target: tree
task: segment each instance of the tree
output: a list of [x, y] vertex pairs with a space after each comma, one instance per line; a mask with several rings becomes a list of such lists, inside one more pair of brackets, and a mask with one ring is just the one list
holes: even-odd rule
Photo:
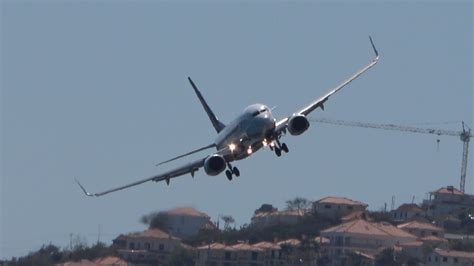
[[294, 199], [288, 200], [286, 202], [286, 209], [291, 211], [298, 210], [296, 211], [307, 209], [311, 206], [311, 202], [305, 198], [299, 197], [295, 197]]
[[224, 230], [226, 231], [230, 229], [230, 225], [235, 223], [235, 219], [230, 215], [223, 215], [220, 217], [224, 222]]
[[160, 229], [166, 231], [168, 230], [167, 225], [167, 215], [164, 214], [160, 212], [152, 212], [152, 213], [145, 215], [144, 215], [140, 218], [140, 222], [144, 224], [149, 226], [150, 229], [155, 228]]
[[276, 208], [272, 206], [274, 205], [268, 204], [262, 204], [260, 208], [256, 209], [254, 212], [254, 214], [261, 213], [269, 212], [273, 212], [279, 210]]

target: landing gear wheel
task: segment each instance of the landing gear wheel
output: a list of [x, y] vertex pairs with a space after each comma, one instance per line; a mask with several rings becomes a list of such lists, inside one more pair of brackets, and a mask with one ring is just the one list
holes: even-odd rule
[[240, 176], [240, 172], [238, 168], [237, 167], [233, 167], [232, 171], [235, 176], [238, 177]]
[[280, 149], [276, 147], [273, 149], [275, 149], [275, 153], [279, 158], [281, 155], [281, 149]]
[[286, 143], [283, 143], [281, 147], [282, 150], [286, 153], [290, 152], [289, 151], [288, 147], [287, 147]]
[[232, 172], [230, 170], [226, 170], [225, 173], [227, 177], [227, 178], [230, 182], [232, 179]]

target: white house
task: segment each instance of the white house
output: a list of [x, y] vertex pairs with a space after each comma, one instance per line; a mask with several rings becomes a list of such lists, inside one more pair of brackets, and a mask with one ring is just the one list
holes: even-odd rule
[[166, 263], [169, 258], [169, 255], [178, 247], [186, 247], [182, 244], [180, 239], [158, 229], [150, 229], [140, 232], [130, 233], [125, 235], [121, 235], [114, 240], [114, 244], [117, 244], [122, 247], [118, 251], [121, 258], [134, 263], [149, 264]]
[[403, 204], [399, 206], [396, 210], [392, 211], [392, 217], [394, 221], [405, 221], [423, 217], [425, 216], [425, 211], [416, 204], [412, 203], [410, 204]]
[[313, 212], [327, 216], [337, 218], [347, 215], [352, 212], [357, 211], [365, 211], [368, 205], [364, 203], [350, 199], [342, 197], [325, 197], [313, 203]]
[[196, 235], [201, 229], [206, 228], [215, 228], [215, 225], [211, 222], [210, 218], [207, 214], [200, 212], [193, 208], [187, 207], [179, 207], [181, 208], [176, 208], [165, 211], [159, 213], [160, 217], [163, 221], [166, 230], [173, 235], [180, 238], [184, 238]]
[[359, 251], [367, 254], [374, 255], [381, 251], [382, 248], [388, 248], [396, 245], [415, 241], [417, 237], [390, 224], [386, 223], [376, 223], [367, 221], [363, 219], [357, 219], [332, 227], [321, 232], [321, 236], [329, 239], [330, 241], [328, 248], [331, 257], [336, 258], [348, 251]]
[[436, 248], [431, 254], [429, 254], [426, 260], [426, 266], [459, 266], [470, 265], [468, 266], [474, 265], [474, 252], [469, 252], [455, 251]]

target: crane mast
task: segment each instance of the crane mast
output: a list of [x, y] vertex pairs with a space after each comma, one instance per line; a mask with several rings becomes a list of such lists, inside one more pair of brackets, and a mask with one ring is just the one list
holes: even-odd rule
[[459, 137], [463, 143], [463, 147], [461, 167], [460, 190], [465, 193], [465, 182], [467, 170], [469, 142], [472, 136], [471, 129], [466, 129], [463, 121], [462, 126], [462, 131], [456, 131], [439, 129], [421, 128], [409, 126], [405, 126], [392, 124], [382, 124], [362, 122], [340, 120], [336, 120], [324, 118], [312, 118], [311, 121], [319, 123], [331, 124], [336, 125], [354, 127], [370, 128], [386, 130], [398, 131], [416, 133], [425, 134], [429, 134], [441, 136], [455, 136]]

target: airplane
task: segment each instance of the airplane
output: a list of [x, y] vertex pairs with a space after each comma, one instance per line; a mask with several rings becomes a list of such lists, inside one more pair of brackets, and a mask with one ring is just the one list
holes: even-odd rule
[[253, 104], [245, 108], [240, 115], [227, 125], [221, 122], [211, 109], [196, 85], [189, 76], [188, 80], [209, 118], [217, 134], [214, 142], [208, 145], [157, 164], [161, 165], [210, 148], [215, 148], [216, 151], [202, 158], [165, 172], [145, 179], [97, 193], [89, 193], [76, 178], [77, 183], [86, 196], [98, 197], [145, 183], [151, 181], [157, 182], [164, 181], [169, 185], [172, 178], [188, 174], [194, 177], [196, 171], [202, 168], [208, 176], [216, 176], [225, 171], [228, 180], [232, 180], [233, 176], [240, 176], [240, 170], [230, 163], [244, 159], [266, 146], [278, 156], [289, 152], [288, 146], [279, 140], [288, 132], [294, 136], [301, 135], [311, 126], [306, 116], [318, 108], [324, 109], [325, 102], [334, 94], [378, 63], [379, 55], [371, 37], [369, 36], [370, 43], [375, 54], [375, 58], [333, 89], [292, 114], [279, 120], [274, 117], [270, 108], [263, 104]]

